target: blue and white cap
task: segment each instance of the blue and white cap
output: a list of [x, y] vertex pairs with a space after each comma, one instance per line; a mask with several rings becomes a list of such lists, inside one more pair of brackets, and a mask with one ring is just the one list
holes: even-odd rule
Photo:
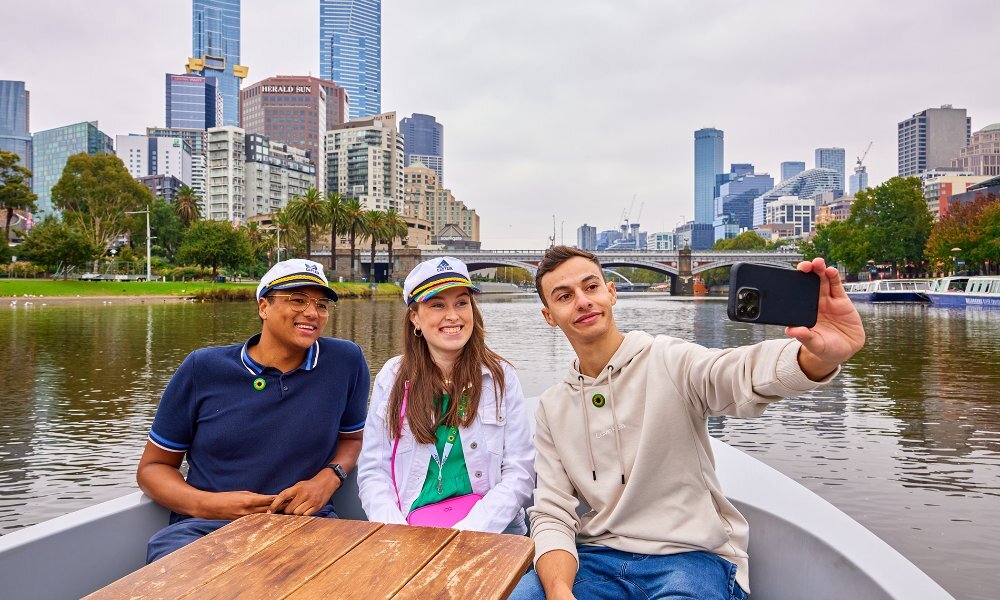
[[403, 298], [407, 305], [417, 302], [424, 302], [441, 291], [454, 287], [468, 287], [472, 293], [479, 293], [480, 289], [472, 283], [466, 265], [455, 257], [432, 258], [419, 264], [407, 275], [404, 284]]
[[313, 261], [301, 259], [290, 259], [275, 264], [262, 278], [257, 288], [256, 295], [258, 301], [271, 291], [311, 286], [322, 288], [331, 300], [338, 301], [338, 295], [330, 288], [322, 265]]

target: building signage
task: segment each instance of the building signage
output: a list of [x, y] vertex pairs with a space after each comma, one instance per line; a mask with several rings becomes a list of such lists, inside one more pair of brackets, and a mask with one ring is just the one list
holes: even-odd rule
[[264, 85], [261, 90], [265, 93], [296, 93], [311, 94], [311, 86], [295, 86], [273, 85]]

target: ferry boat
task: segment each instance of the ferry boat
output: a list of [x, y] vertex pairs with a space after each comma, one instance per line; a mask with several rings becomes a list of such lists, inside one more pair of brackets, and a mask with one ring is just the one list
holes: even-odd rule
[[[755, 458], [712, 437], [711, 448], [720, 481], [728, 497], [749, 522], [751, 533], [750, 553], [753, 599], [784, 600], [835, 598], [869, 599], [918, 598], [925, 600], [947, 600], [953, 597], [886, 542], [808, 489]], [[144, 566], [147, 539], [168, 523], [168, 511], [139, 491], [0, 537], [0, 581], [4, 600], [80, 598]], [[358, 495], [355, 470], [333, 496], [336, 509], [341, 518], [365, 520]], [[339, 597], [331, 589], [330, 598]], [[157, 597], [155, 589], [148, 596]]]
[[936, 279], [932, 282], [930, 290], [927, 294], [933, 305], [947, 307], [966, 307], [1000, 309], [1000, 276], [951, 276]]
[[891, 301], [928, 302], [927, 292], [930, 291], [931, 281], [923, 279], [885, 279], [844, 284], [846, 293], [853, 301], [862, 302], [884, 302]]

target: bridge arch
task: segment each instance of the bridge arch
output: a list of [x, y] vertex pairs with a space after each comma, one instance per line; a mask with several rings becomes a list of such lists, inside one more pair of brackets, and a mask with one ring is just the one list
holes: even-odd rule
[[674, 277], [678, 275], [677, 267], [664, 264], [656, 261], [636, 259], [625, 259], [617, 257], [613, 259], [601, 260], [601, 265], [606, 268], [619, 267], [638, 268], [652, 271]]
[[474, 271], [499, 267], [517, 267], [527, 270], [533, 277], [537, 270], [537, 265], [518, 260], [499, 257], [478, 257], [469, 261], [464, 261], [470, 273]]
[[[715, 261], [695, 267], [692, 267], [691, 272], [694, 275], [713, 269], [726, 267], [730, 267], [741, 260], [737, 258], [730, 258]], [[773, 266], [785, 268], [796, 265], [799, 260], [777, 260], [773, 259], [761, 260], [752, 260], [753, 264]]]

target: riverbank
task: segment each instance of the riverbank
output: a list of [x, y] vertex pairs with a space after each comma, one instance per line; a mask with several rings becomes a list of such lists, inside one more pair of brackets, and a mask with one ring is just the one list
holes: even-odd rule
[[[37, 302], [41, 300], [58, 302], [73, 301], [107, 301], [111, 300], [138, 301], [158, 300], [175, 301], [188, 299], [209, 301], [228, 300], [253, 300], [257, 283], [162, 282], [95, 282], [91, 281], [24, 279], [0, 280], [0, 300]], [[377, 284], [374, 293], [368, 283], [331, 283], [330, 287], [342, 298], [400, 297], [401, 289], [393, 284]]]

